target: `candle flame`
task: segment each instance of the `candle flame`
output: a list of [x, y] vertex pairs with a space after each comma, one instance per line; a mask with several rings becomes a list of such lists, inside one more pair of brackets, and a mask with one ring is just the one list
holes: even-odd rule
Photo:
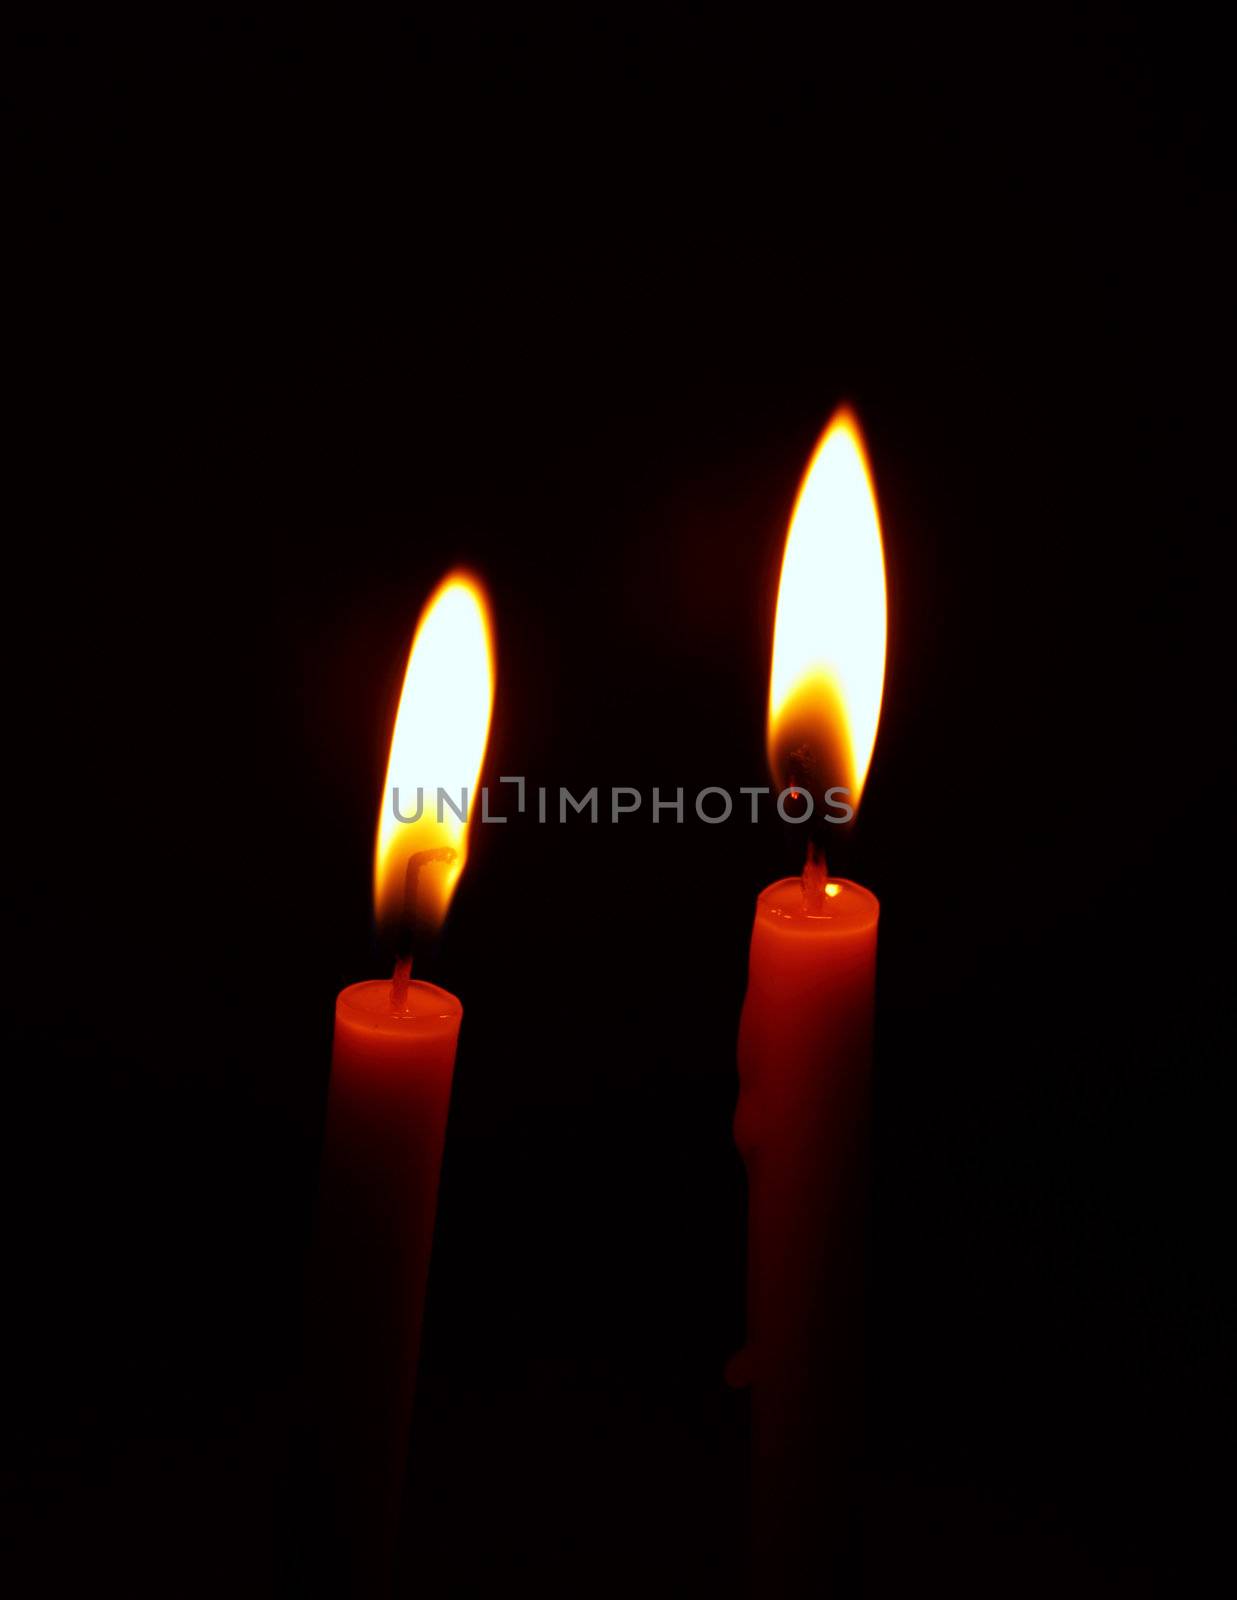
[[[374, 871], [375, 914], [380, 927], [390, 928], [411, 923], [434, 930], [443, 922], [467, 854], [468, 827], [488, 738], [494, 690], [493, 652], [488, 605], [480, 583], [458, 571], [443, 580], [421, 614], [411, 648], [393, 731], [376, 837]], [[409, 882], [415, 891], [415, 904], [405, 903]], [[409, 860], [420, 858], [410, 877]]]
[[778, 591], [769, 697], [768, 750], [770, 765], [779, 783], [807, 787], [818, 804], [831, 785], [848, 788], [850, 806], [857, 806], [870, 763], [880, 712], [885, 666], [887, 618], [884, 561], [875, 492], [858, 421], [845, 406], [835, 414], [819, 440], [801, 484], [788, 531]]

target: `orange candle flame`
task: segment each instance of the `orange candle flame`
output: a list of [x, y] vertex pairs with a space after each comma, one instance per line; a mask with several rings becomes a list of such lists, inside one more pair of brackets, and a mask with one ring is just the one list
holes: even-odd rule
[[[466, 858], [469, 826], [488, 737], [494, 692], [494, 656], [488, 603], [480, 583], [465, 573], [455, 572], [444, 579], [422, 612], [412, 644], [394, 726], [376, 836], [374, 871], [375, 914], [380, 929], [412, 924], [431, 931], [442, 925]], [[410, 887], [415, 893], [415, 905], [406, 903]]]
[[801, 484], [788, 531], [778, 591], [770, 683], [767, 742], [770, 765], [779, 785], [809, 788], [818, 807], [829, 787], [846, 787], [850, 806], [857, 807], [870, 764], [880, 713], [885, 667], [887, 617], [885, 575], [880, 525], [873, 482], [858, 421], [845, 406], [835, 414], [819, 440]]

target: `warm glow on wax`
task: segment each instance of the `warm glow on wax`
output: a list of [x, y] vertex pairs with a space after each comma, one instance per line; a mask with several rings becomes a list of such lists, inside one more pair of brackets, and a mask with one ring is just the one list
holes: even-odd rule
[[780, 781], [808, 783], [807, 774], [787, 772], [789, 748], [811, 748], [813, 770], [851, 789], [851, 803], [856, 805], [866, 778], [877, 731], [884, 680], [886, 644], [886, 590], [879, 515], [861, 433], [855, 415], [844, 407], [835, 414], [816, 448], [801, 485], [788, 532], [778, 592], [770, 686], [768, 733], [769, 762]]
[[[419, 919], [434, 927], [443, 921], [466, 856], [468, 825], [455, 810], [471, 815], [488, 737], [494, 689], [494, 667], [488, 607], [479, 583], [456, 572], [444, 580], [423, 611], [413, 642], [396, 717], [380, 811], [375, 850], [375, 908], [379, 925], [392, 926], [403, 918], [408, 861], [416, 853], [450, 849], [455, 858], [435, 863], [419, 874], [416, 911]], [[418, 820], [401, 822], [394, 812], [393, 791], [398, 790], [400, 815]]]

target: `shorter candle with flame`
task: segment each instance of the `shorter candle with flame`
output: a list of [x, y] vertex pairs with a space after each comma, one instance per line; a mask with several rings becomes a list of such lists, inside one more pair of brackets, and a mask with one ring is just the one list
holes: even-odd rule
[[444, 1143], [462, 1006], [453, 994], [411, 975], [414, 954], [425, 949], [445, 916], [467, 853], [467, 825], [451, 806], [438, 803], [439, 790], [455, 799], [475, 792], [488, 736], [493, 694], [493, 660], [487, 606], [478, 583], [459, 573], [444, 580], [422, 614], [410, 653], [392, 739], [375, 847], [375, 912], [379, 931], [399, 952], [393, 977], [349, 985], [337, 998], [311, 1303], [310, 1374], [319, 1491], [328, 1564], [343, 1593], [381, 1592], [389, 1580], [407, 1444]]
[[752, 1386], [756, 1567], [761, 1592], [780, 1593], [795, 1573], [834, 1577], [848, 1537], [846, 1507], [858, 1438], [867, 1105], [879, 902], [867, 889], [827, 874], [823, 837], [839, 830], [820, 822], [822, 800], [844, 787], [850, 807], [858, 806], [875, 740], [883, 687], [886, 625], [884, 565], [876, 501], [858, 423], [843, 409], [825, 430], [804, 477], [787, 536], [777, 602], [768, 719], [769, 760], [778, 786], [801, 791], [807, 857], [802, 875], [773, 883], [758, 896], [739, 1040], [740, 1091], [734, 1127], [749, 1179], [747, 1345], [736, 1367]]

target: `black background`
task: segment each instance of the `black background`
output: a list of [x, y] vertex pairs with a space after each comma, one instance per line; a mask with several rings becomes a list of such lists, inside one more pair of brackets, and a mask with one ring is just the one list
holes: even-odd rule
[[[6, 566], [6, 835], [14, 937], [5, 968], [6, 1477], [24, 1593], [76, 1593], [105, 1576], [135, 1595], [273, 1594], [305, 1580], [291, 1403], [335, 990], [372, 972], [369, 854], [394, 698], [418, 609], [445, 569], [466, 562], [485, 576], [497, 615], [498, 690], [487, 770], [554, 786], [759, 784], [775, 577], [798, 475], [830, 410], [849, 397], [865, 423], [885, 524], [891, 636], [884, 714], [859, 829], [839, 865], [881, 896], [865, 1562], [871, 1594], [1143, 1594], [1190, 1563], [1221, 1502], [1209, 1463], [1220, 1352], [1218, 1225], [1231, 781], [1227, 653], [1232, 240], [1219, 43], [1186, 19], [1083, 4], [1058, 12], [726, 18], [703, 7], [655, 22], [529, 16], [314, 29], [270, 11], [246, 23], [30, 25], [10, 59], [9, 322], [17, 351]], [[480, 829], [432, 974], [466, 1004], [441, 1202], [406, 1532], [406, 1579], [428, 1594], [738, 1592], [745, 1414], [720, 1372], [742, 1335], [743, 1176], [730, 1142], [736, 1032], [754, 893], [798, 862], [779, 825], [651, 826], [646, 816], [611, 825]]]

